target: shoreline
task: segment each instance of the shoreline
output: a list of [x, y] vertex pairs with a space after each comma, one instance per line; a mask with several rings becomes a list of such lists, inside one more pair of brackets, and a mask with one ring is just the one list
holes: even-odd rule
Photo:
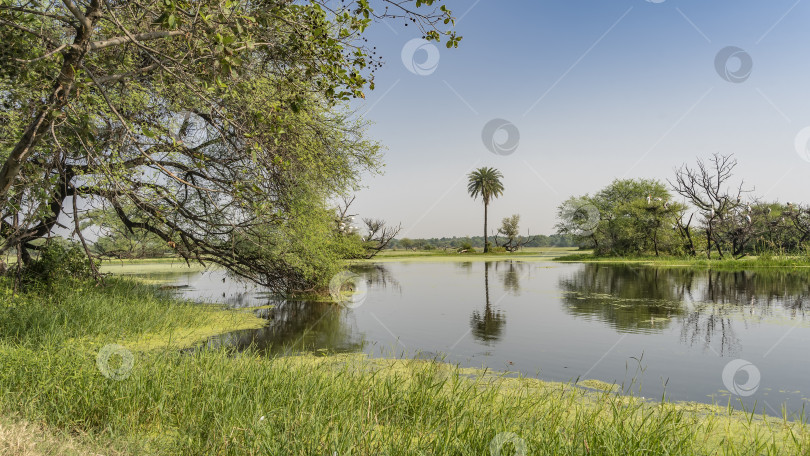
[[[400, 251], [386, 250], [371, 259], [355, 259], [345, 260], [347, 265], [382, 263], [417, 263], [505, 261], [509, 260], [530, 263], [544, 262], [566, 264], [574, 263], [627, 264], [661, 267], [707, 269], [738, 271], [775, 268], [794, 269], [810, 268], [810, 257], [801, 256], [745, 257], [738, 259], [707, 259], [699, 257], [660, 257], [650, 256], [628, 257], [611, 257], [595, 256], [589, 251], [581, 251], [576, 248], [565, 247], [528, 248], [514, 253], [485, 253], [480, 252], [462, 253], [435, 251]], [[101, 266], [102, 272], [124, 275], [172, 272], [195, 272], [220, 268], [212, 264], [205, 267], [192, 263], [190, 267], [180, 258], [160, 258], [153, 259], [105, 260]]]
[[[703, 454], [721, 447], [728, 452], [777, 454], [803, 452], [810, 447], [810, 432], [806, 424], [776, 417], [756, 416], [718, 405], [689, 402], [662, 402], [617, 393], [616, 386], [591, 379], [574, 384], [545, 381], [487, 369], [463, 368], [437, 360], [369, 358], [364, 354], [299, 355], [269, 358], [250, 352], [233, 353], [226, 348], [207, 348], [204, 343], [212, 333], [223, 334], [240, 328], [240, 316], [252, 317], [252, 313], [180, 301], [154, 288], [138, 284], [122, 277], [100, 286], [82, 283], [23, 293], [9, 307], [0, 307], [0, 333], [6, 334], [21, 315], [41, 329], [19, 334], [20, 340], [0, 337], [0, 354], [6, 367], [0, 373], [2, 419], [32, 423], [46, 435], [91, 435], [94, 441], [110, 442], [120, 454], [220, 453], [225, 454], [373, 454], [380, 453], [485, 454], [498, 435], [511, 432], [526, 444], [530, 454], [566, 452], [604, 454], [621, 447], [628, 452], [665, 451], [674, 454]], [[133, 364], [117, 378], [99, 367], [98, 354], [111, 342], [132, 351]], [[179, 348], [189, 344], [203, 349], [181, 352]]]

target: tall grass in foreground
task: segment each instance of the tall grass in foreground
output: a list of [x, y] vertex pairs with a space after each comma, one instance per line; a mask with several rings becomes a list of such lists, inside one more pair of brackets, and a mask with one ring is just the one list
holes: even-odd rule
[[428, 454], [477, 455], [510, 455], [524, 448], [527, 454], [583, 454], [606, 455], [645, 454], [809, 454], [810, 435], [804, 425], [776, 420], [764, 420], [711, 406], [655, 404], [607, 392], [593, 392], [563, 384], [503, 377], [422, 360], [370, 360], [358, 355], [319, 357], [307, 356], [267, 359], [256, 354], [204, 349], [182, 353], [172, 347], [153, 343], [135, 354], [134, 368], [124, 380], [107, 379], [96, 367], [96, 349], [107, 342], [126, 344], [168, 336], [183, 329], [190, 334], [203, 334], [194, 327], [211, 328], [214, 313], [228, 314], [228, 322], [240, 322], [231, 313], [156, 297], [146, 289], [119, 282], [108, 287], [62, 287], [5, 300], [0, 308], [0, 409], [63, 430], [75, 430], [109, 438], [133, 454], [410, 455]]

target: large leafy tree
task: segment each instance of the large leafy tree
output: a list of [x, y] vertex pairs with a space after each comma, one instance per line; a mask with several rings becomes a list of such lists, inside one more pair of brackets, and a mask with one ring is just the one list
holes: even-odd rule
[[657, 180], [639, 179], [616, 180], [593, 196], [587, 195], [571, 198], [558, 207], [559, 222], [557, 228], [560, 233], [576, 235], [582, 243], [588, 243], [600, 254], [624, 255], [651, 252], [657, 255], [663, 252], [671, 253], [680, 248], [679, 239], [675, 233], [675, 229], [684, 209], [682, 204], [675, 202], [663, 183]]
[[468, 175], [468, 184], [467, 188], [468, 192], [473, 199], [477, 199], [480, 195], [484, 205], [484, 253], [488, 252], [489, 248], [489, 244], [487, 238], [488, 204], [494, 199], [502, 195], [504, 188], [502, 181], [503, 176], [501, 172], [494, 168], [482, 167], [475, 170]]
[[373, 88], [373, 74], [380, 61], [362, 35], [375, 18], [398, 18], [415, 24], [429, 40], [444, 38], [451, 47], [460, 39], [443, 24], [453, 23], [449, 9], [432, 7], [434, 0], [340, 2], [321, 0], [302, 3], [285, 0], [243, 1], [147, 0], [139, 3], [101, 0], [26, 1], [0, 0], [0, 140], [0, 252], [16, 246], [25, 261], [35, 239], [48, 235], [59, 222], [59, 213], [72, 212], [79, 232], [80, 209], [104, 207], [114, 212], [128, 230], [147, 230], [186, 259], [223, 264], [236, 273], [280, 289], [314, 287], [333, 267], [334, 259], [353, 249], [334, 227], [334, 213], [326, 202], [357, 187], [360, 173], [379, 169], [378, 145], [364, 138], [362, 122], [349, 116], [342, 103]]

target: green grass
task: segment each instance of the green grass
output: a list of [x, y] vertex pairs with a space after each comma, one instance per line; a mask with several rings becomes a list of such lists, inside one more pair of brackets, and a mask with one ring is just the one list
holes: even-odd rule
[[218, 305], [201, 305], [173, 299], [166, 293], [132, 281], [109, 277], [104, 283], [97, 284], [93, 282], [61, 283], [29, 290], [22, 294], [13, 295], [9, 279], [0, 279], [0, 298], [3, 303], [0, 307], [0, 341], [34, 349], [69, 344], [72, 348], [93, 351], [108, 343], [123, 343], [136, 348], [161, 348], [173, 349], [190, 347], [205, 337], [236, 329], [258, 328], [264, 325], [264, 320], [242, 311], [229, 311]]
[[[115, 450], [130, 454], [319, 455], [489, 455], [496, 435], [526, 444], [526, 454], [616, 455], [635, 454], [808, 454], [810, 433], [803, 425], [776, 419], [764, 419], [707, 405], [655, 403], [616, 394], [609, 388], [584, 389], [565, 384], [511, 377], [421, 360], [367, 359], [360, 355], [302, 356], [268, 359], [252, 353], [235, 354], [223, 349], [176, 350], [205, 335], [249, 323], [251, 314], [175, 301], [145, 286], [119, 279], [100, 286], [64, 284], [11, 297], [7, 282], [0, 282], [0, 407], [5, 416], [18, 417], [54, 433], [88, 436], [91, 441], [111, 441]], [[101, 375], [96, 358], [99, 348], [110, 343], [124, 345], [134, 353], [133, 368], [127, 377], [118, 381]], [[500, 454], [513, 455], [510, 442]]]
[[134, 259], [104, 259], [103, 263], [112, 265], [119, 264], [143, 264], [166, 263], [178, 263], [185, 264], [185, 260], [178, 256], [176, 257], [146, 258]]
[[120, 260], [104, 261], [101, 265], [100, 272], [118, 275], [135, 275], [154, 274], [199, 272], [206, 269], [198, 263], [187, 264], [181, 259], [155, 259], [153, 260]]
[[604, 256], [595, 256], [591, 253], [586, 252], [556, 257], [553, 261], [564, 262], [581, 262], [615, 264], [635, 263], [660, 267], [683, 267], [724, 270], [741, 270], [761, 268], [779, 268], [810, 267], [810, 256], [773, 256], [765, 257], [747, 256], [739, 259], [727, 258], [721, 259], [717, 258], [709, 259], [702, 257], [636, 256], [618, 256], [614, 257]]
[[116, 450], [117, 442], [97, 438], [93, 438], [85, 433], [65, 431], [34, 424], [15, 416], [0, 416], [0, 454], [10, 456], [78, 456], [97, 455], [114, 456], [124, 454]]

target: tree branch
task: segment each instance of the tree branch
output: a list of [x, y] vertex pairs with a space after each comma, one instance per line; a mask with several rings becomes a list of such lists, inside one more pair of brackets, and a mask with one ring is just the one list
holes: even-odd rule
[[148, 32], [139, 34], [123, 36], [93, 42], [89, 44], [89, 50], [97, 50], [130, 42], [136, 42], [152, 40], [168, 37], [181, 36], [186, 35], [186, 32], [176, 30], [174, 31], [160, 31]]

